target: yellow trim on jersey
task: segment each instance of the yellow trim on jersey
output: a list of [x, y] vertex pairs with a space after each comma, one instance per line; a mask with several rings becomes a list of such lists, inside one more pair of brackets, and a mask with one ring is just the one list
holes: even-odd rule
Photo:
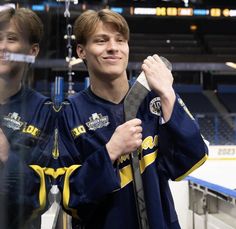
[[58, 130], [57, 127], [54, 131], [54, 142], [53, 146], [52, 155], [54, 159], [58, 159], [58, 158], [60, 154], [58, 144]]
[[82, 165], [73, 165], [69, 167], [68, 167], [65, 174], [65, 177], [63, 189], [63, 205], [67, 210], [71, 211], [72, 215], [72, 217], [79, 218], [77, 214], [77, 213], [76, 209], [69, 208], [69, 206], [70, 192], [69, 180], [71, 175], [75, 170], [81, 166]]
[[[131, 165], [128, 165], [119, 170], [121, 182], [121, 188], [125, 187], [128, 184], [133, 180], [132, 170], [131, 169]], [[141, 175], [145, 170], [146, 168], [156, 160], [157, 156], [157, 150], [149, 154], [144, 156], [139, 163], [140, 167]]]
[[69, 215], [65, 212], [61, 213], [63, 214], [63, 227], [61, 228], [66, 229], [68, 228], [68, 222], [69, 218], [68, 220]]
[[67, 167], [62, 167], [64, 168], [53, 169], [55, 168], [45, 168], [45, 174], [51, 176], [52, 176], [55, 180], [58, 176], [63, 175], [66, 173], [67, 169]]
[[32, 125], [27, 125], [23, 128], [22, 132], [25, 133], [30, 134], [35, 137], [39, 137], [39, 136], [41, 132], [38, 128]]
[[147, 155], [146, 155], [141, 159], [140, 164], [140, 169], [141, 173], [143, 173], [146, 167], [153, 163], [156, 159], [157, 157], [157, 150], [155, 150], [155, 151]]
[[236, 157], [209, 157], [208, 160], [214, 160], [212, 161], [219, 160], [225, 160], [223, 161], [228, 160], [236, 160]]
[[207, 160], [208, 156], [206, 153], [205, 156], [199, 161], [189, 170], [184, 174], [179, 177], [174, 180], [176, 181], [180, 181], [182, 180], [192, 172], [199, 167]]
[[133, 179], [131, 167], [131, 165], [128, 165], [119, 170], [120, 177], [121, 183], [121, 188], [122, 188], [132, 181]]
[[41, 167], [37, 165], [28, 165], [39, 175], [40, 179], [40, 183], [39, 196], [39, 205], [40, 205], [38, 209], [34, 210], [33, 215], [33, 219], [35, 215], [36, 217], [38, 213], [38, 212], [42, 211], [45, 208], [46, 204], [46, 189], [45, 180], [44, 169]]
[[54, 106], [56, 105], [54, 103], [53, 106], [52, 106], [54, 111], [57, 112], [59, 112], [61, 110], [62, 106], [61, 104], [58, 108]]

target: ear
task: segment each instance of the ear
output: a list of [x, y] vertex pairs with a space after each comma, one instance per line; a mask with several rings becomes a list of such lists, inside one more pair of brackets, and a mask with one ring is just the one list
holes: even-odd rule
[[38, 54], [40, 49], [39, 46], [39, 44], [37, 43], [35, 43], [31, 45], [30, 51], [30, 55], [32, 55], [36, 57], [37, 57]]
[[78, 44], [76, 48], [76, 50], [78, 57], [82, 59], [83, 60], [87, 59], [86, 58], [86, 56], [83, 45]]

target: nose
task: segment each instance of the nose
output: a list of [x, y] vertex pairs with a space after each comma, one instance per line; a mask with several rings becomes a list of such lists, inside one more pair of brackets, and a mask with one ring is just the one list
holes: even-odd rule
[[6, 39], [2, 38], [0, 38], [0, 51], [5, 51], [6, 50], [7, 44]]
[[117, 50], [117, 42], [115, 40], [111, 39], [112, 40], [109, 40], [108, 44], [107, 48], [108, 46], [108, 50]]

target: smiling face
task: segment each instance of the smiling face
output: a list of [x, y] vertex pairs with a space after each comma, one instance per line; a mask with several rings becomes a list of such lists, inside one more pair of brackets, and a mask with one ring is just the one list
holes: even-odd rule
[[96, 29], [89, 37], [84, 45], [79, 44], [77, 47], [77, 52], [78, 56], [86, 61], [87, 67], [89, 72], [91, 76], [96, 77], [103, 77], [108, 80], [116, 78], [126, 74], [126, 69], [128, 64], [129, 48], [127, 39], [119, 32], [117, 30], [111, 23], [104, 23], [100, 21], [97, 25]]
[[38, 51], [38, 49], [37, 45], [30, 45], [28, 40], [24, 34], [18, 30], [14, 22], [14, 20], [11, 20], [10, 22], [1, 27], [0, 32], [0, 76], [3, 77], [9, 77], [9, 76], [13, 77], [24, 68], [25, 64], [26, 63], [14, 62], [4, 60], [4, 53], [8, 52], [12, 53], [37, 55]]

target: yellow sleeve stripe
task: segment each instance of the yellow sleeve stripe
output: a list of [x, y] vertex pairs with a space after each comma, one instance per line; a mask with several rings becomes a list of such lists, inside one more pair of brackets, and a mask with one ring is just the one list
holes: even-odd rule
[[33, 217], [37, 216], [37, 214], [45, 208], [46, 204], [46, 189], [45, 180], [44, 169], [41, 167], [37, 165], [30, 165], [31, 168], [38, 174], [40, 178], [40, 182], [39, 197], [39, 205], [40, 205], [38, 209], [34, 210], [33, 215], [32, 217], [35, 218]]
[[142, 174], [146, 168], [147, 167], [155, 161], [157, 157], [157, 150], [153, 152], [147, 155], [146, 155], [141, 159], [140, 164], [140, 170]]
[[199, 167], [207, 160], [208, 156], [206, 153], [205, 156], [199, 161], [189, 170], [184, 174], [179, 177], [174, 180], [176, 181], [180, 181], [182, 180], [191, 173]]
[[[119, 170], [121, 182], [121, 188], [122, 188], [129, 184], [133, 179], [131, 167], [131, 165], [128, 165]], [[155, 161], [157, 156], [157, 151], [154, 151], [154, 152], [143, 157], [140, 162], [140, 167], [141, 175], [145, 170], [145, 169]], [[207, 160], [208, 156], [207, 154], [199, 161], [189, 170], [184, 174], [176, 179], [176, 181], [179, 181], [183, 179], [192, 172], [199, 167]]]
[[69, 208], [70, 193], [70, 189], [69, 180], [71, 175], [75, 170], [81, 166], [82, 165], [73, 165], [69, 167], [68, 167], [65, 174], [65, 177], [63, 191], [63, 205], [67, 210], [71, 211], [72, 215], [72, 217], [79, 218], [77, 214], [77, 213], [76, 209]]
[[131, 167], [131, 165], [128, 165], [126, 166], [119, 171], [121, 182], [121, 188], [122, 188], [132, 181], [133, 179]]
[[[119, 171], [120, 175], [121, 183], [121, 188], [125, 187], [128, 184], [133, 180], [132, 170], [131, 169], [131, 165], [127, 165]], [[156, 160], [157, 155], [157, 151], [155, 151], [151, 153], [147, 155], [146, 155], [141, 159], [140, 163], [140, 167], [141, 175], [145, 170], [146, 168]]]

